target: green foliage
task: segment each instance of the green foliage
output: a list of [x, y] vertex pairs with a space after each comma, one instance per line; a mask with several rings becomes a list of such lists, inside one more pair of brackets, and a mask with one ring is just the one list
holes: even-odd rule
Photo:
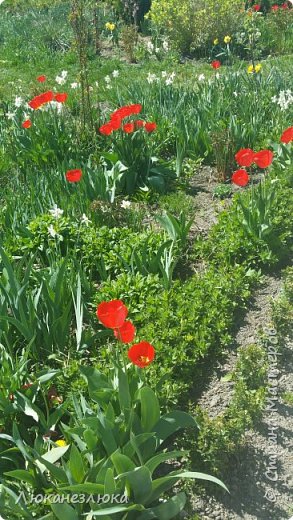
[[207, 3], [203, 1], [184, 0], [179, 4], [172, 0], [165, 1], [159, 0], [153, 0], [149, 16], [156, 28], [166, 33], [174, 45], [179, 48], [181, 52], [187, 53], [191, 50], [199, 53], [203, 53], [206, 46], [210, 44], [215, 38], [233, 34], [239, 25], [240, 16], [239, 14], [242, 3], [228, 0], [223, 1], [213, 0]]
[[[33, 490], [42, 489], [44, 493], [75, 493], [125, 496], [123, 502], [118, 507], [106, 502], [95, 504], [93, 498], [79, 503], [65, 504], [60, 508], [60, 504], [48, 503], [59, 519], [63, 513], [70, 514], [70, 518], [77, 518], [84, 513], [98, 513], [102, 516], [111, 516], [115, 511], [120, 519], [151, 518], [159, 514], [161, 518], [173, 519], [184, 506], [186, 498], [184, 493], [180, 493], [161, 504], [159, 499], [177, 482], [183, 479], [201, 479], [213, 482], [226, 489], [225, 485], [217, 478], [202, 473], [180, 470], [170, 471], [163, 476], [157, 476], [157, 469], [165, 461], [181, 458], [185, 455], [184, 451], [165, 451], [164, 442], [173, 434], [183, 429], [196, 427], [196, 421], [187, 413], [176, 410], [164, 415], [160, 414], [160, 406], [155, 392], [149, 387], [142, 384], [137, 370], [123, 371], [116, 357], [114, 366], [107, 377], [96, 369], [86, 365], [81, 367], [81, 372], [87, 383], [90, 400], [86, 400], [82, 395], [73, 398], [74, 413], [69, 418], [69, 422], [61, 424], [62, 432], [66, 439], [65, 446], [59, 446], [50, 441], [44, 441], [38, 433], [33, 446], [29, 446], [21, 437], [17, 424], [13, 424], [12, 436], [0, 434], [0, 441], [10, 445], [15, 445], [15, 450], [26, 461], [24, 470], [16, 459], [13, 465], [16, 469], [5, 471], [4, 504], [1, 511], [14, 514], [21, 509], [24, 515], [27, 509], [22, 498], [14, 508], [5, 493], [17, 490], [25, 495], [28, 485]], [[48, 507], [41, 505], [38, 512], [48, 513]], [[0, 458], [6, 455], [0, 452]]]
[[256, 268], [266, 265], [274, 265], [278, 260], [286, 258], [290, 253], [292, 245], [292, 222], [290, 218], [290, 208], [292, 204], [292, 190], [288, 189], [286, 176], [278, 172], [278, 177], [274, 179], [266, 179], [250, 192], [244, 192], [235, 197], [229, 210], [221, 213], [217, 224], [212, 228], [209, 238], [205, 243], [199, 241], [195, 248], [210, 255], [210, 260], [216, 264], [226, 262], [231, 265], [244, 263], [249, 267]]
[[266, 353], [265, 349], [259, 346], [254, 345], [250, 345], [239, 350], [238, 358], [235, 369], [225, 378], [234, 382], [232, 398], [229, 404], [226, 408], [223, 413], [212, 419], [208, 417], [207, 413], [199, 407], [197, 409], [197, 419], [200, 426], [200, 430], [198, 440], [198, 449], [204, 460], [210, 463], [214, 470], [219, 469], [227, 456], [233, 452], [243, 439], [245, 431], [253, 426], [259, 419], [265, 404], [267, 372], [268, 368]]
[[281, 295], [277, 300], [272, 302], [273, 316], [274, 323], [279, 333], [285, 336], [290, 335], [288, 336], [292, 337], [292, 327], [291, 327], [293, 316], [293, 268], [289, 267], [285, 272], [284, 283]]

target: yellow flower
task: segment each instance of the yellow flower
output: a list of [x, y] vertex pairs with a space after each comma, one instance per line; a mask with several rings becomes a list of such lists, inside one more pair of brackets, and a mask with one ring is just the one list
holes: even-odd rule
[[107, 22], [105, 25], [105, 28], [110, 31], [112, 32], [112, 30], [113, 32], [116, 26], [114, 23]]
[[220, 42], [219, 41], [217, 37], [215, 40], [214, 38], [213, 44], [216, 45]]
[[55, 444], [60, 447], [64, 447], [68, 445], [67, 444], [65, 440], [61, 439], [60, 439], [56, 441]]
[[231, 37], [228, 35], [227, 34], [224, 38], [224, 43], [229, 44], [231, 41]]
[[262, 65], [260, 64], [258, 64], [254, 67], [253, 65], [249, 65], [247, 69], [247, 70], [249, 74], [256, 73], [260, 72], [262, 68]]

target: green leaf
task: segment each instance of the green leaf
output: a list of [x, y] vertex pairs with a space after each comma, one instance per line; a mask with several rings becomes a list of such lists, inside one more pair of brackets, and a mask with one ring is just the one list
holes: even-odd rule
[[53, 512], [57, 518], [59, 520], [79, 520], [79, 517], [76, 511], [68, 504], [64, 503], [64, 504], [59, 503], [57, 504], [50, 503]]
[[104, 494], [105, 492], [104, 485], [96, 483], [87, 482], [83, 482], [85, 483], [66, 486], [63, 486], [59, 487], [59, 491], [71, 491], [75, 493], [85, 493], [90, 495], [93, 494]]
[[112, 468], [108, 468], [106, 472], [104, 483], [105, 488], [104, 493], [106, 494], [110, 494], [110, 495], [115, 493], [116, 487], [114, 476], [114, 473]]
[[90, 513], [84, 513], [84, 515], [89, 515], [88, 518], [91, 518], [97, 516], [107, 516], [116, 514], [122, 512], [120, 513], [124, 513], [127, 511], [132, 511], [134, 510], [139, 511], [143, 511], [144, 507], [143, 506], [139, 504], [134, 504], [136, 505], [125, 506], [121, 505], [121, 506], [108, 507], [103, 509], [91, 511]]
[[128, 378], [126, 373], [120, 368], [118, 370], [118, 379], [119, 401], [122, 412], [126, 409], [129, 409], [131, 405], [131, 401], [129, 389]]
[[135, 465], [133, 461], [128, 457], [116, 451], [116, 452], [111, 455], [111, 459], [118, 475], [130, 471], [134, 470], [136, 466]]
[[176, 450], [178, 451], [172, 451], [164, 453], [160, 453], [156, 455], [150, 459], [145, 463], [145, 465], [150, 471], [152, 475], [154, 471], [161, 463], [171, 459], [179, 458], [180, 457], [184, 457], [189, 452], [185, 451], [180, 451]]
[[72, 476], [77, 483], [81, 483], [82, 482], [85, 475], [85, 470], [83, 460], [81, 455], [80, 452], [75, 445], [76, 444], [72, 444], [70, 453], [69, 466], [70, 471], [72, 475]]
[[158, 400], [155, 393], [151, 388], [147, 387], [143, 387], [139, 392], [139, 396], [141, 401], [141, 417], [142, 427], [144, 432], [151, 432], [155, 424], [159, 421], [160, 417], [160, 408]]
[[134, 496], [134, 500], [135, 502], [144, 504], [152, 493], [152, 482], [150, 470], [145, 466], [140, 467], [136, 468], [132, 471], [128, 472], [119, 476], [126, 477], [127, 482], [130, 486], [130, 489]]
[[35, 461], [42, 473], [43, 472], [44, 472], [46, 468], [42, 463], [44, 460], [49, 462], [53, 464], [61, 458], [66, 452], [69, 448], [70, 447], [68, 444], [67, 446], [61, 447], [57, 447], [52, 449], [40, 457], [40, 458]]
[[181, 492], [176, 495], [166, 502], [154, 508], [148, 509], [139, 516], [139, 520], [149, 520], [153, 519], [168, 520], [175, 518], [183, 509], [185, 505], [186, 501], [186, 496], [184, 492]]
[[153, 429], [157, 434], [159, 441], [159, 445], [163, 442], [172, 434], [180, 429], [190, 427], [198, 427], [197, 423], [193, 417], [185, 412], [175, 410], [161, 417]]
[[4, 473], [5, 475], [25, 482], [29, 484], [34, 487], [36, 487], [36, 481], [34, 477], [29, 471], [23, 470], [15, 470], [7, 472]]

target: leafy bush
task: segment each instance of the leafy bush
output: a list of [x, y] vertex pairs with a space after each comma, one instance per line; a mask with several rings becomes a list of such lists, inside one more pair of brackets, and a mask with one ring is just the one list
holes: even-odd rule
[[[290, 209], [293, 199], [292, 189], [288, 188], [288, 179], [278, 171], [278, 178], [262, 180], [263, 183], [250, 192], [242, 193], [235, 197], [228, 211], [224, 211], [220, 214], [218, 223], [212, 228], [209, 238], [205, 243], [200, 241], [195, 246], [198, 250], [202, 249], [204, 255], [208, 254], [211, 261], [222, 265], [226, 262], [231, 265], [244, 263], [249, 267], [256, 268], [264, 265], [268, 266], [273, 265], [278, 261], [289, 256], [292, 245], [292, 219], [290, 219]], [[269, 198], [269, 202], [264, 202], [265, 197]]]
[[292, 328], [291, 326], [293, 318], [293, 268], [289, 267], [285, 272], [285, 276], [283, 289], [280, 298], [276, 301], [272, 302], [273, 314], [273, 319], [277, 329], [279, 333], [285, 336], [290, 335], [292, 338]]
[[267, 371], [268, 367], [266, 350], [264, 348], [256, 345], [251, 345], [244, 347], [239, 351], [239, 356], [234, 371], [225, 378], [234, 381], [233, 393], [231, 401], [225, 411], [215, 418], [209, 418], [207, 413], [199, 407], [197, 409], [197, 420], [199, 421], [200, 429], [198, 440], [198, 449], [204, 460], [209, 462], [214, 469], [219, 469], [224, 460], [242, 441], [245, 431], [253, 426], [259, 419], [265, 404]]
[[209, 2], [190, 0], [184, 0], [178, 4], [175, 0], [153, 0], [149, 16], [156, 27], [161, 31], [166, 33], [172, 42], [181, 52], [186, 53], [193, 51], [198, 54], [203, 53], [206, 46], [210, 46], [215, 37], [223, 39], [225, 35], [231, 35], [238, 28], [240, 16], [241, 1], [223, 0], [213, 0]]

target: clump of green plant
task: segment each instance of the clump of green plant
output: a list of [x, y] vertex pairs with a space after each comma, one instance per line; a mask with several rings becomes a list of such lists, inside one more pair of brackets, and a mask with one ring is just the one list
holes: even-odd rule
[[260, 419], [263, 408], [265, 404], [266, 390], [266, 383], [268, 366], [266, 352], [263, 347], [255, 345], [250, 345], [240, 349], [237, 363], [234, 371], [226, 376], [225, 380], [234, 381], [232, 400], [224, 412], [218, 416], [211, 419], [205, 411], [197, 406], [197, 419], [200, 426], [200, 430], [198, 438], [198, 450], [204, 460], [209, 462], [215, 470], [220, 468], [226, 457], [234, 451], [240, 445], [246, 430], [251, 428]]
[[247, 267], [254, 268], [273, 265], [280, 260], [288, 256], [292, 246], [292, 219], [290, 215], [290, 208], [293, 202], [293, 191], [288, 189], [287, 181], [280, 175], [277, 180], [265, 179], [250, 192], [244, 192], [236, 195], [230, 207], [219, 215], [218, 223], [211, 229], [208, 240], [204, 241], [200, 240], [195, 244], [196, 253], [202, 255], [209, 255], [210, 262], [218, 264], [227, 263], [231, 265], [237, 263], [245, 263]]
[[290, 335], [288, 336], [292, 337], [292, 328], [291, 326], [293, 318], [293, 268], [289, 267], [285, 272], [285, 276], [284, 283], [281, 295], [277, 300], [272, 302], [273, 317], [274, 323], [279, 333], [285, 336]]
[[214, 198], [225, 199], [230, 197], [232, 193], [231, 185], [229, 184], [220, 184], [214, 188], [213, 192], [213, 196]]
[[127, 57], [130, 63], [136, 63], [136, 57], [135, 53], [136, 47], [138, 40], [138, 34], [136, 26], [132, 25], [126, 25], [121, 29], [120, 34], [121, 43], [123, 47]]
[[[59, 518], [65, 513], [75, 519], [84, 514], [110, 517], [114, 514], [120, 519], [131, 520], [151, 518], [175, 518], [185, 506], [186, 496], [182, 491], [162, 502], [160, 498], [182, 479], [200, 479], [215, 483], [227, 490], [226, 486], [217, 478], [207, 474], [181, 470], [172, 470], [172, 466], [162, 474], [159, 469], [162, 463], [180, 458], [187, 454], [183, 450], [166, 450], [166, 442], [172, 434], [187, 428], [195, 429], [198, 425], [190, 414], [176, 409], [163, 415], [157, 395], [146, 383], [146, 377], [141, 375], [154, 360], [155, 348], [146, 341], [134, 344], [126, 351], [125, 345], [134, 341], [135, 327], [126, 317], [128, 310], [122, 301], [115, 301], [103, 302], [97, 307], [97, 317], [104, 326], [113, 330], [119, 344], [111, 353], [112, 367], [102, 373], [92, 366], [83, 364], [80, 369], [88, 388], [88, 399], [81, 394], [72, 398], [71, 405], [75, 413], [67, 413], [65, 408], [55, 410], [49, 418], [49, 424], [62, 420], [56, 431], [50, 430], [45, 435], [35, 425], [31, 427], [35, 440], [31, 442], [21, 436], [17, 422], [13, 424], [11, 435], [0, 433], [0, 447], [13, 446], [18, 457], [12, 459], [12, 469], [1, 474], [1, 482], [5, 481], [1, 496], [3, 512], [13, 517], [31, 512], [45, 514], [51, 511]], [[87, 500], [61, 503], [48, 499], [47, 503], [26, 505], [25, 500], [28, 490], [63, 495], [78, 493], [87, 496]], [[38, 423], [40, 411], [27, 398], [25, 411]], [[124, 497], [118, 506], [111, 503], [111, 496]], [[109, 496], [109, 500], [94, 501], [94, 495]], [[18, 501], [13, 501], [15, 490], [21, 495]], [[55, 390], [51, 390], [51, 398], [58, 399]], [[0, 460], [6, 455], [0, 452]]]

